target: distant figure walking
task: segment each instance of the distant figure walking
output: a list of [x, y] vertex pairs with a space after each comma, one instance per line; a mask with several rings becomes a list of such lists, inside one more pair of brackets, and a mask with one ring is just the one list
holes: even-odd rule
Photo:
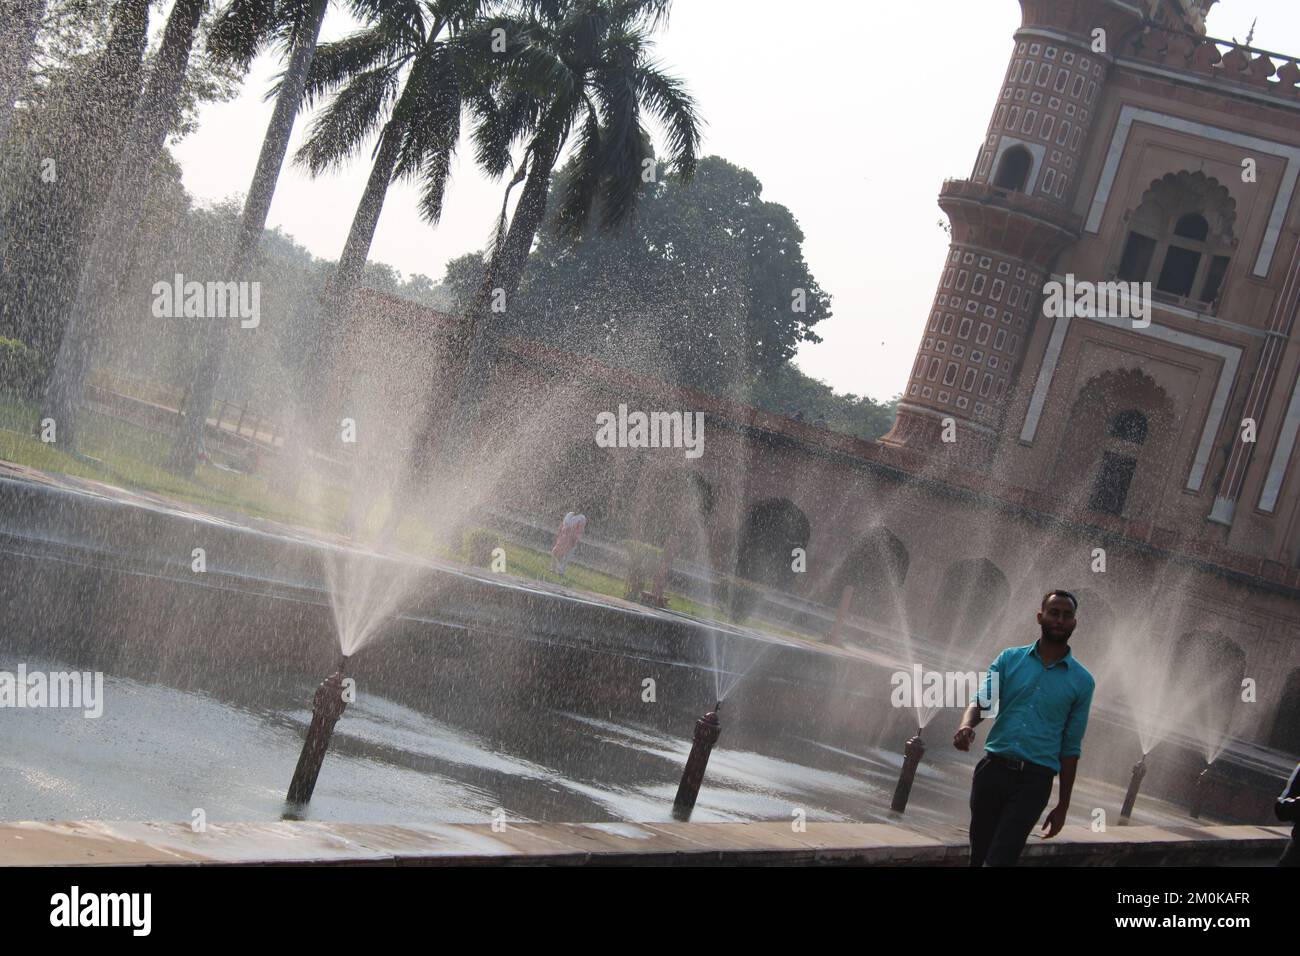
[[587, 519], [584, 515], [570, 511], [566, 514], [559, 528], [554, 546], [551, 550], [553, 561], [553, 571], [561, 577], [565, 575], [568, 562], [572, 556], [584, 532]]
[[1277, 865], [1287, 867], [1300, 867], [1300, 764], [1298, 764], [1288, 781], [1284, 791], [1275, 802], [1275, 813], [1279, 820], [1293, 823], [1292, 835]]

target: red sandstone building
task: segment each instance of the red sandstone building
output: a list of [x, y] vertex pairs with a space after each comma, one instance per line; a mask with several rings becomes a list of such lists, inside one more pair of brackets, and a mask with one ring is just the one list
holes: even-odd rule
[[[997, 647], [1034, 638], [1032, 614], [1047, 586], [1068, 586], [1083, 598], [1077, 652], [1119, 691], [1128, 649], [1138, 644], [1162, 647], [1198, 719], [1221, 720], [1233, 736], [1300, 752], [1300, 463], [1294, 461], [1300, 421], [1300, 351], [1291, 336], [1300, 300], [1300, 65], [1292, 58], [1204, 37], [1204, 0], [1021, 0], [1023, 15], [1008, 68], [969, 179], [945, 182], [940, 195], [953, 238], [895, 426], [880, 443], [861, 441], [520, 341], [507, 342], [490, 390], [492, 446], [517, 450], [485, 496], [553, 518], [580, 509], [611, 535], [663, 540], [666, 510], [694, 509], [699, 559], [723, 573], [756, 579], [833, 607], [852, 586], [851, 609], [862, 621], [968, 650], [972, 664]], [[697, 462], [661, 449], [604, 449], [594, 445], [595, 414], [619, 405], [706, 412], [708, 445]], [[1108, 314], [1046, 314], [1044, 286], [1067, 281], [1150, 283], [1148, 323]], [[428, 326], [430, 312], [371, 294], [364, 320]], [[790, 570], [792, 549], [807, 550], [807, 571]], [[1242, 679], [1257, 683], [1257, 701], [1241, 701]]]

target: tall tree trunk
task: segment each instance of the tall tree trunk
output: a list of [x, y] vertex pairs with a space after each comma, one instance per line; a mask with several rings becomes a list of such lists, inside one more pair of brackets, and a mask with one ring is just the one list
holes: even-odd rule
[[391, 125], [385, 125], [370, 175], [355, 214], [339, 261], [322, 290], [319, 306], [320, 321], [317, 327], [316, 344], [309, 362], [303, 390], [305, 411], [324, 420], [335, 411], [339, 399], [325, 383], [338, 384], [332, 369], [352, 298], [361, 283], [369, 252], [397, 161], [400, 142]]
[[35, 40], [46, 6], [46, 0], [0, 0], [0, 44], [0, 146], [5, 143], [12, 123], [15, 102], [22, 94], [26, 86], [29, 65], [35, 46]]
[[140, 91], [148, 32], [149, 0], [119, 0], [111, 15], [112, 28], [104, 49], [85, 75], [44, 112], [36, 137], [38, 155], [56, 160], [57, 185], [42, 180], [40, 170], [34, 170], [14, 209], [17, 219], [45, 223], [46, 229], [12, 234], [5, 256], [7, 271], [0, 308], [19, 339], [37, 350], [48, 366], [55, 358], [62, 332], [62, 320], [69, 309], [75, 288], [68, 280], [80, 267], [86, 235], [109, 184], [104, 181], [103, 169], [111, 169], [120, 155]]
[[43, 416], [55, 421], [57, 446], [76, 451], [78, 412], [83, 399], [96, 336], [113, 304], [115, 283], [130, 267], [130, 241], [141, 220], [153, 168], [178, 117], [181, 92], [199, 21], [207, 0], [175, 0], [148, 83], [137, 109], [126, 146], [114, 173], [113, 182], [95, 220], [93, 235], [77, 279], [76, 292], [43, 403]]
[[458, 458], [457, 448], [465, 445], [472, 433], [481, 400], [495, 359], [498, 334], [493, 307], [495, 301], [503, 300], [507, 312], [519, 288], [533, 242], [545, 218], [551, 177], [562, 144], [558, 136], [537, 145], [527, 178], [504, 240], [485, 271], [485, 277], [466, 315], [466, 325], [453, 355], [456, 402], [442, 443], [449, 458]]
[[[302, 31], [302, 40], [292, 51], [262, 145], [257, 165], [244, 206], [235, 245], [226, 272], [227, 277], [235, 281], [251, 281], [251, 273], [289, 143], [303, 92], [314, 56], [328, 0], [315, 0]], [[204, 353], [189, 390], [185, 419], [172, 454], [172, 468], [185, 475], [192, 474], [197, 463], [207, 416], [234, 327], [210, 318], [206, 334]]]
[[531, 152], [525, 184], [505, 236], [487, 264], [481, 282], [448, 346], [445, 375], [453, 406], [442, 416], [433, 402], [423, 411], [423, 420], [416, 430], [398, 497], [409, 498], [421, 481], [445, 481], [450, 489], [461, 481], [481, 397], [494, 362], [497, 331], [493, 326], [493, 302], [504, 296], [507, 310], [519, 286], [532, 243], [545, 217], [550, 181], [562, 144], [562, 137], [556, 135], [539, 144]]

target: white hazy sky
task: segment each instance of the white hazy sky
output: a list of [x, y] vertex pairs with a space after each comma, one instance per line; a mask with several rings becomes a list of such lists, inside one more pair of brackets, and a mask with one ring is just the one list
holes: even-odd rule
[[[1020, 9], [1013, 0], [803, 0], [675, 0], [670, 25], [659, 37], [658, 54], [666, 66], [687, 80], [708, 124], [704, 150], [752, 170], [764, 185], [764, 197], [790, 207], [806, 234], [804, 253], [818, 282], [832, 294], [834, 316], [815, 327], [824, 342], [801, 349], [796, 364], [839, 389], [886, 399], [901, 390], [911, 366], [946, 245], [936, 198], [943, 178], [968, 175], [1004, 74]], [[418, 219], [415, 189], [399, 183], [390, 189], [369, 258], [440, 280], [446, 260], [483, 246], [504, 187], [481, 176], [467, 156], [456, 168], [440, 225], [433, 229]], [[250, 180], [272, 105], [262, 100], [280, 63], [265, 55], [256, 62], [238, 99], [202, 109], [198, 131], [174, 148], [186, 187], [200, 204], [242, 194]], [[286, 163], [268, 219], [319, 257], [338, 258], [369, 169], [367, 155], [342, 172], [313, 180]], [[1210, 13], [1210, 34], [1243, 39], [1257, 16], [1255, 47], [1300, 54], [1300, 4], [1295, 0], [1224, 0]], [[335, 39], [352, 28], [343, 14], [331, 9], [324, 36]], [[306, 125], [300, 117], [291, 151], [296, 149]]]

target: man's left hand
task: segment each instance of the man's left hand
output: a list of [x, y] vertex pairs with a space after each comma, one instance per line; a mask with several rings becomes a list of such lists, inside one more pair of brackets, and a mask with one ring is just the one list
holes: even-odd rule
[[1064, 826], [1068, 807], [1058, 804], [1047, 816], [1042, 825], [1043, 832], [1039, 835], [1044, 839], [1049, 839], [1057, 835]]

